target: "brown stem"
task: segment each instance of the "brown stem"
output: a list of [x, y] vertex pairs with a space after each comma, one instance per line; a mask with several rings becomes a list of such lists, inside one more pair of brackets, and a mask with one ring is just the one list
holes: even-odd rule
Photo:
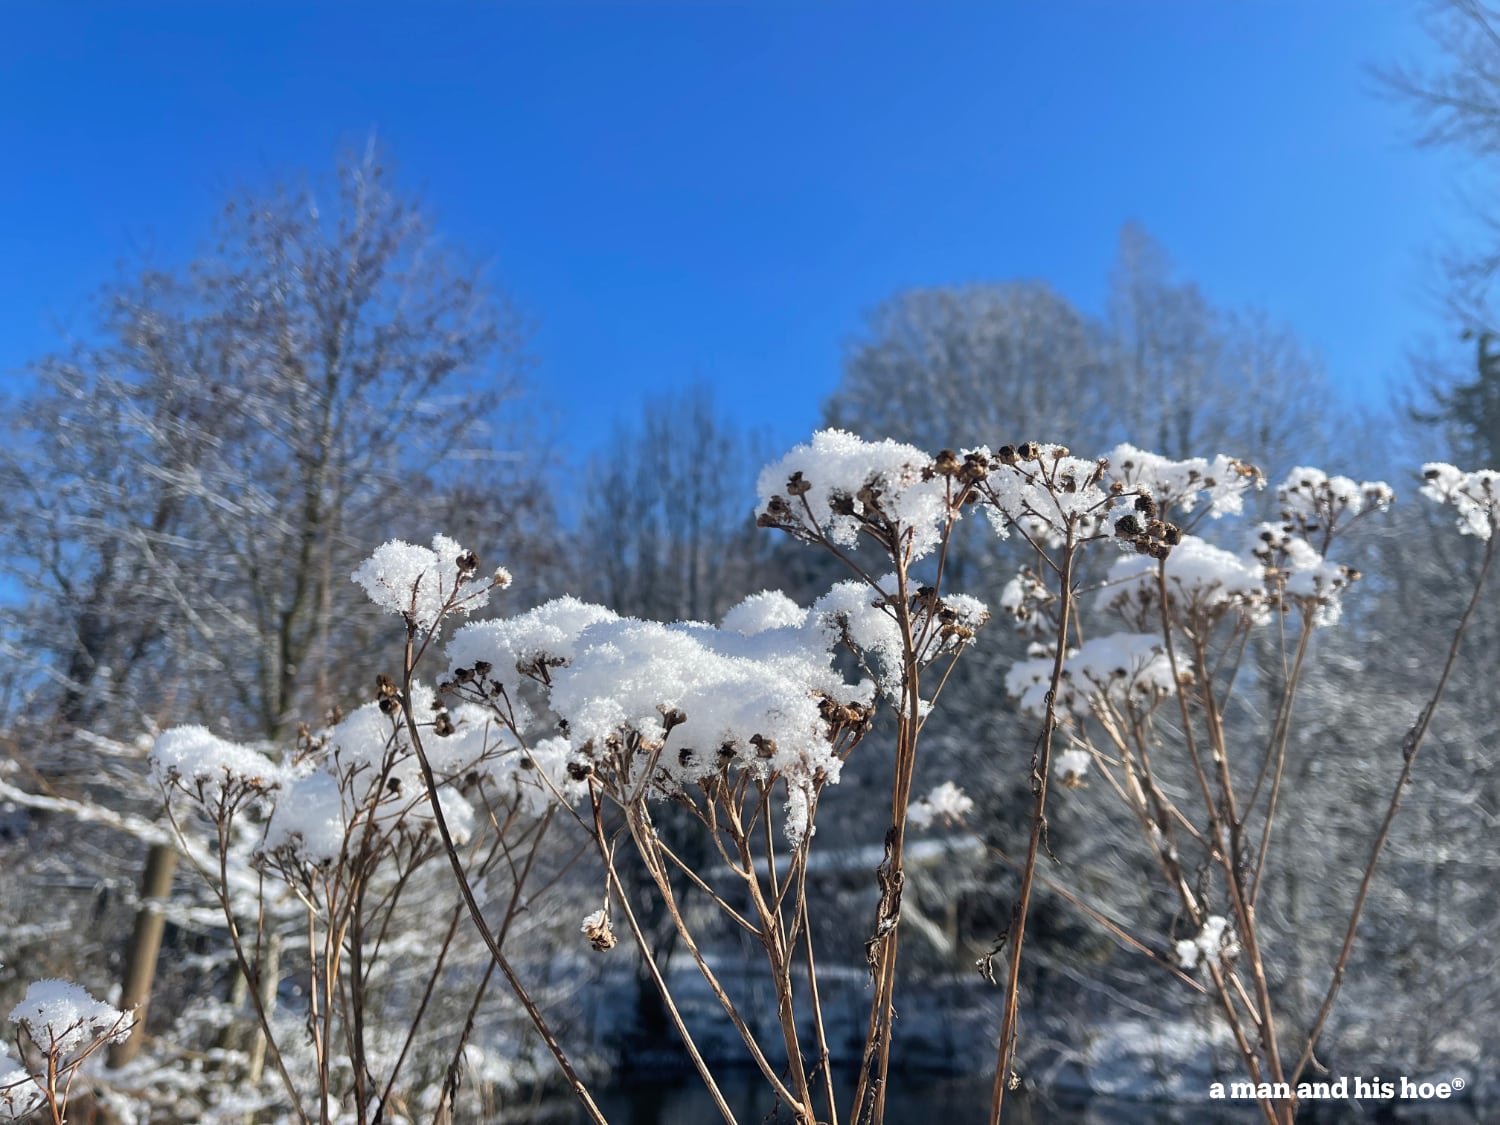
[[609, 1125], [583, 1081], [564, 1052], [542, 1013], [503, 952], [486, 922], [468, 879], [441, 806], [436, 777], [422, 744], [411, 702], [416, 626], [409, 621], [404, 663], [401, 704], [413, 750], [422, 773], [434, 819], [461, 894], [477, 930], [512, 991], [523, 1007], [569, 1084], [571, 1090], [595, 1125]]
[[1043, 832], [1053, 738], [1057, 725], [1056, 701], [1061, 682], [1071, 624], [1073, 603], [1072, 579], [1075, 547], [1071, 527], [1059, 567], [1061, 599], [1058, 618], [1056, 651], [1050, 680], [1039, 750], [1033, 769], [1032, 782], [1034, 795], [1031, 829], [1022, 872], [1019, 896], [1015, 906], [1009, 936], [1011, 948], [1003, 1007], [989, 1120], [990, 1125], [999, 1125], [1005, 1092], [1010, 1085], [1016, 1045], [1019, 1001], [1019, 980], [1024, 934]]
[[1306, 1044], [1293, 1072], [1292, 1081], [1296, 1082], [1312, 1059], [1318, 1039], [1323, 1030], [1341, 986], [1379, 858], [1384, 847], [1433, 715], [1444, 694], [1459, 653], [1461, 642], [1478, 604], [1496, 553], [1496, 544], [1500, 537], [1500, 527], [1492, 527], [1475, 587], [1456, 629], [1437, 685], [1405, 739], [1402, 748], [1404, 761], [1383, 820], [1373, 843], [1351, 912], [1345, 935], [1327, 992], [1308, 1034]]

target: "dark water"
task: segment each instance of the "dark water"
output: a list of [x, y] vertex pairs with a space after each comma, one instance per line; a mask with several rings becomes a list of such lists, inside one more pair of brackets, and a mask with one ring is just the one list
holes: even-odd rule
[[[1004, 1125], [1253, 1125], [1261, 1120], [1253, 1103], [1168, 1103], [1060, 1096], [1024, 1091], [1007, 1095]], [[887, 1098], [886, 1120], [889, 1125], [986, 1125], [991, 1089], [987, 1078], [896, 1077]], [[715, 1125], [722, 1120], [709, 1096], [692, 1080], [669, 1083], [644, 1083], [597, 1092], [598, 1105], [611, 1125]], [[1495, 1119], [1462, 1105], [1403, 1105], [1398, 1115], [1390, 1115], [1390, 1107], [1317, 1105], [1316, 1112], [1299, 1114], [1299, 1120], [1314, 1125], [1398, 1122], [1402, 1125], [1479, 1125]], [[779, 1113], [755, 1074], [741, 1074], [721, 1079], [721, 1088], [740, 1125], [778, 1125], [793, 1120], [784, 1109]], [[581, 1111], [559, 1108], [560, 1113], [534, 1119], [558, 1125], [587, 1125]]]
[[[1178, 1106], [1099, 1100], [1064, 1100], [1025, 1092], [1006, 1095], [1005, 1125], [1251, 1125], [1259, 1119], [1252, 1107]], [[989, 1079], [924, 1076], [894, 1081], [886, 1099], [886, 1121], [892, 1125], [986, 1125], [991, 1095]], [[714, 1125], [722, 1120], [709, 1096], [694, 1082], [650, 1083], [599, 1092], [598, 1106], [612, 1125]], [[784, 1108], [778, 1113], [774, 1098], [768, 1095], [756, 1075], [731, 1076], [720, 1085], [740, 1125], [779, 1125], [793, 1121]], [[585, 1125], [587, 1120], [578, 1110], [558, 1120]], [[852, 1097], [852, 1090], [840, 1091], [844, 1098]]]

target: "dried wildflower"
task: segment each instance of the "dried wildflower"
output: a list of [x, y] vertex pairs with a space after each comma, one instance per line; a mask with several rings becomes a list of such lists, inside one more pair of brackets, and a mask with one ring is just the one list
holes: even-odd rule
[[611, 928], [609, 919], [605, 910], [599, 909], [584, 918], [580, 930], [587, 938], [592, 948], [599, 952], [607, 952], [617, 944], [617, 939]]
[[1084, 786], [1091, 762], [1089, 755], [1086, 751], [1074, 748], [1063, 751], [1053, 759], [1051, 773], [1067, 789], [1077, 789]]

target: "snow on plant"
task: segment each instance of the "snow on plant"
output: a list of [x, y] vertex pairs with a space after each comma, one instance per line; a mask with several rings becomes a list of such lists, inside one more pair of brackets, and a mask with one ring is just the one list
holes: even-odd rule
[[927, 829], [939, 822], [949, 824], [962, 822], [975, 806], [973, 799], [951, 781], [944, 781], [924, 796], [910, 805], [908, 811], [909, 824], [918, 830]]
[[[889, 1079], [907, 830], [965, 819], [974, 802], [950, 782], [919, 798], [911, 792], [921, 739], [957, 658], [978, 639], [990, 613], [980, 600], [943, 589], [950, 536], [966, 512], [981, 511], [999, 536], [1016, 532], [1034, 551], [1025, 570], [1000, 593], [999, 606], [1034, 643], [1005, 681], [1027, 722], [1040, 721], [1030, 760], [1031, 829], [1006, 941], [1009, 946], [990, 1122], [1014, 1083], [1021, 958], [1050, 782], [1116, 795], [1135, 816], [1177, 903], [1176, 973], [1217, 998], [1250, 1074], [1294, 1082], [1310, 1060], [1326, 1009], [1295, 1066], [1286, 1067], [1255, 911], [1285, 761], [1293, 699], [1313, 628], [1332, 624], [1357, 572], [1328, 558], [1347, 526], [1390, 505], [1389, 487], [1297, 468], [1276, 491], [1279, 519], [1257, 527], [1243, 551], [1192, 533], [1242, 511], [1264, 476], [1227, 455], [1173, 461], [1125, 444], [1095, 460], [1037, 441], [932, 453], [827, 429], [763, 470], [756, 523], [833, 556], [849, 574], [808, 607], [770, 589], [750, 597], [713, 623], [639, 621], [567, 596], [507, 618], [468, 622], [450, 638], [435, 691], [417, 678], [448, 618], [476, 610], [509, 575], [480, 580], [478, 556], [439, 534], [430, 549], [388, 542], [354, 573], [355, 581], [406, 625], [400, 674], [379, 678], [374, 700], [320, 732], [305, 732], [280, 762], [193, 728], [168, 733], [154, 758], [167, 789], [191, 797], [219, 828], [219, 857], [229, 852], [228, 820], [260, 817], [259, 869], [291, 886], [310, 911], [310, 947], [322, 950], [308, 984], [321, 1113], [344, 1097], [362, 1123], [383, 1113], [401, 1063], [380, 1084], [360, 1034], [362, 985], [377, 954], [365, 938], [382, 921], [359, 904], [393, 901], [426, 858], [446, 856], [464, 911], [593, 1125], [605, 1119], [504, 948], [544, 832], [556, 820], [594, 852], [604, 905], [583, 913], [580, 943], [604, 954], [628, 931], [720, 1116], [737, 1120], [682, 1014], [620, 871], [623, 850], [634, 852], [682, 943], [767, 1086], [797, 1121], [882, 1120]], [[880, 706], [891, 711], [895, 742], [889, 822], [874, 879], [877, 902], [865, 945], [873, 995], [854, 1097], [840, 1108], [821, 1013], [807, 876], [821, 797], [856, 765]], [[1298, 626], [1271, 738], [1258, 760], [1234, 745], [1223, 715], [1249, 632], [1296, 615]], [[783, 1040], [779, 1057], [758, 1040], [703, 949], [699, 927], [705, 905], [760, 943]], [[1493, 478], [1430, 465], [1426, 493], [1457, 505], [1469, 531], [1493, 526]], [[712, 865], [696, 865], [658, 829], [665, 806], [702, 832]], [[226, 891], [220, 894], [238, 957], [259, 996], [258, 963]], [[1107, 550], [1098, 596], [1079, 600], [1089, 549]], [[510, 903], [497, 909], [488, 860], [505, 855]], [[336, 1090], [334, 1059], [341, 1029], [353, 1083]], [[1267, 1122], [1289, 1122], [1294, 1108], [1265, 1101]], [[1409, 735], [1400, 792], [1426, 725]], [[1349, 925], [1351, 940], [1375, 862], [1373, 856]], [[459, 1033], [453, 1075], [467, 1056], [468, 1027]], [[454, 912], [432, 982], [458, 929]], [[282, 1068], [294, 1104], [298, 1083]]]
[[1232, 958], [1239, 953], [1238, 943], [1234, 940], [1232, 930], [1227, 919], [1220, 915], [1211, 915], [1205, 919], [1198, 933], [1190, 938], [1178, 940], [1173, 946], [1175, 958], [1179, 966], [1185, 969], [1193, 969], [1207, 962], [1218, 962], [1222, 959]]
[[280, 767], [259, 751], [225, 740], [199, 725], [186, 725], [164, 732], [153, 743], [149, 758], [155, 776], [159, 784], [179, 783], [200, 790], [206, 786], [229, 790], [244, 787], [252, 789], [270, 789], [279, 784], [282, 776]]
[[1062, 547], [1070, 536], [1087, 536], [1115, 505], [1103, 481], [1108, 464], [1105, 459], [1089, 460], [1073, 457], [1065, 446], [1028, 441], [1016, 446], [1004, 445], [993, 455], [986, 446], [964, 453], [965, 463], [985, 469], [983, 492], [986, 514], [997, 536], [1007, 537], [1011, 528], [1017, 526], [1030, 541], [1049, 547]]
[[1183, 534], [1165, 561], [1141, 555], [1123, 556], [1112, 564], [1096, 600], [1097, 609], [1111, 611], [1133, 627], [1143, 629], [1159, 622], [1157, 570], [1165, 574], [1168, 601], [1179, 602], [1189, 611], [1212, 617], [1231, 610], [1247, 611], [1259, 621], [1265, 618], [1266, 589], [1265, 566], [1255, 561], [1213, 545], [1194, 535]]
[[430, 549], [395, 540], [386, 542], [354, 572], [353, 578], [377, 605], [406, 617], [423, 631], [431, 629], [443, 613], [471, 613], [487, 605], [491, 589], [509, 587], [512, 577], [503, 567], [496, 570], [488, 582], [479, 581], [477, 556], [446, 536], [436, 535]]
[[[98, 1000], [76, 984], [58, 979], [31, 982], [23, 999], [9, 1012], [9, 1021], [16, 1027], [22, 1065], [0, 1075], [0, 1114], [16, 1121], [45, 1108], [56, 1125], [61, 1125], [72, 1085], [84, 1061], [107, 1043], [124, 1042], [136, 1023], [131, 1015]], [[0, 1045], [0, 1062], [7, 1056]]]
[[1200, 458], [1173, 460], [1123, 442], [1107, 455], [1113, 481], [1118, 482], [1124, 491], [1151, 497], [1164, 513], [1184, 517], [1202, 505], [1213, 519], [1242, 512], [1246, 492], [1264, 487], [1265, 481], [1259, 468], [1221, 453], [1210, 459]]
[[756, 514], [777, 522], [796, 514], [826, 532], [831, 544], [850, 549], [876, 523], [889, 523], [904, 530], [908, 560], [920, 559], [939, 545], [950, 505], [943, 479], [933, 473], [931, 457], [914, 447], [888, 440], [873, 443], [841, 430], [824, 430], [761, 471], [757, 488], [761, 502]]
[[[1177, 679], [1159, 634], [1119, 633], [1093, 638], [1066, 654], [1054, 706], [1078, 715], [1086, 715], [1111, 706], [1119, 707], [1134, 706], [1148, 712], [1177, 689]], [[1044, 653], [1013, 665], [1006, 677], [1006, 689], [1023, 713], [1041, 717], [1046, 714], [1055, 656]]]
[[1466, 473], [1446, 463], [1432, 462], [1423, 465], [1424, 482], [1421, 494], [1440, 503], [1452, 504], [1457, 512], [1459, 529], [1462, 534], [1474, 535], [1485, 541], [1491, 540], [1500, 521], [1500, 471], [1486, 469]]
[[1053, 773], [1066, 788], [1079, 788], [1084, 784], [1092, 762], [1091, 756], [1087, 751], [1077, 748], [1070, 748], [1058, 754], [1053, 763]]
[[[1034, 538], [1040, 557], [1007, 585], [1000, 601], [1025, 634], [1039, 638], [1007, 674], [1006, 687], [1022, 713], [1041, 718], [1043, 735], [1062, 724], [1071, 744], [1033, 779], [1038, 823], [1048, 771], [1073, 790], [1093, 771], [1106, 782], [1092, 791], [1124, 803], [1162, 874], [1188, 935], [1169, 938], [1177, 967], [1202, 970], [1250, 1074], [1294, 1086], [1307, 1066], [1336, 995], [1381, 849], [1420, 744], [1457, 652], [1457, 637], [1432, 699], [1403, 744], [1403, 766], [1354, 903], [1328, 994], [1293, 1063], [1279, 1054], [1286, 1035], [1269, 986], [1271, 960], [1255, 920], [1283, 782], [1295, 698], [1306, 668], [1312, 633], [1340, 621], [1343, 597], [1361, 575], [1330, 555], [1352, 524], [1388, 509], [1394, 493], [1384, 481], [1360, 482], [1307, 467], [1294, 468], [1275, 489], [1275, 519], [1254, 526], [1244, 547], [1210, 542], [1183, 529], [1242, 512], [1250, 490], [1264, 484], [1260, 471], [1233, 459], [1171, 461], [1126, 445], [1114, 450], [1100, 476], [1114, 501], [1101, 520], [1080, 523], [1086, 534], [1109, 535], [1135, 553], [1113, 560], [1089, 603], [1075, 598], [1067, 553], [1053, 557], [1058, 538]], [[1265, 736], [1241, 746], [1227, 718], [1249, 636], [1259, 630], [1269, 646], [1285, 643], [1287, 629], [1266, 626], [1295, 620], [1289, 648], [1258, 669], [1279, 700]], [[1494, 526], [1494, 474], [1467, 474], [1436, 464], [1426, 466], [1424, 495], [1458, 508], [1461, 530], [1483, 536]], [[1290, 1122], [1296, 1103], [1262, 1100], [1267, 1122]], [[1457, 635], [1462, 635], [1488, 571], [1489, 555]], [[1170, 699], [1171, 727], [1159, 720]]]
[[[399, 683], [383, 674], [375, 678], [374, 698], [321, 730], [303, 728], [279, 761], [193, 726], [166, 731], [157, 740], [150, 757], [181, 840], [218, 899], [266, 1048], [298, 1121], [326, 1120], [334, 1105], [348, 1098], [360, 1122], [391, 1117], [414, 1036], [436, 1007], [425, 998], [409, 1012], [410, 1028], [392, 1043], [372, 1025], [371, 984], [401, 957], [400, 929], [414, 917], [446, 918], [446, 934], [428, 935], [423, 950], [433, 955], [415, 995], [430, 998], [451, 986], [446, 968], [466, 908], [430, 880], [413, 878], [458, 847], [469, 893], [491, 901], [490, 934], [504, 937], [518, 913], [551, 816], [553, 787], [566, 782], [566, 753], [553, 742], [524, 748], [486, 708], [446, 699], [405, 674]], [[450, 613], [466, 613], [503, 580], [476, 581], [477, 558], [439, 535], [432, 551], [387, 543], [355, 576], [375, 600], [403, 614], [414, 659], [416, 636], [428, 637]], [[307, 1017], [291, 1028], [273, 1017], [283, 923], [300, 912], [305, 933], [296, 944], [308, 951], [301, 971]], [[472, 994], [470, 1020], [449, 1034], [453, 1059], [461, 1059], [488, 975], [458, 985]], [[181, 797], [217, 837], [209, 850], [191, 843], [195, 823], [180, 813]], [[303, 1029], [311, 1036], [311, 1058], [300, 1066]], [[258, 838], [248, 851], [241, 846], [248, 826]], [[258, 883], [237, 875], [245, 865], [259, 873]], [[450, 1105], [457, 1083], [444, 1094]]]

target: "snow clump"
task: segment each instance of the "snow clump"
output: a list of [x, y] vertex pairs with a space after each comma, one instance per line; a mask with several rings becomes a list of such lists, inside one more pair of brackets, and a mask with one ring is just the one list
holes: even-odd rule
[[1423, 465], [1423, 475], [1426, 482], [1420, 490], [1423, 496], [1440, 503], [1452, 504], [1457, 512], [1459, 529], [1462, 534], [1472, 534], [1487, 542], [1500, 524], [1500, 473], [1490, 468], [1466, 473], [1447, 463], [1432, 462]]
[[477, 581], [478, 557], [447, 536], [435, 535], [430, 549], [393, 539], [382, 545], [350, 575], [379, 607], [405, 616], [419, 631], [431, 630], [445, 611], [468, 614], [487, 605], [491, 588], [509, 586], [510, 574], [502, 568], [496, 570], [491, 581]]

